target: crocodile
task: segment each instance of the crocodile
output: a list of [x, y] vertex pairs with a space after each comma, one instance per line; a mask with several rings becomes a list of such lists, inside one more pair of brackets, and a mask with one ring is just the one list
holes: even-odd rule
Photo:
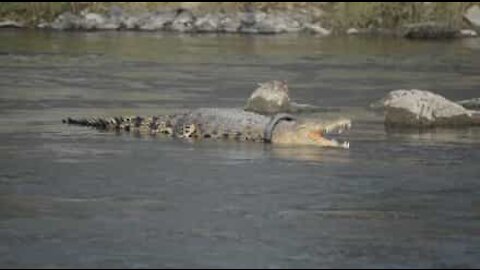
[[349, 141], [340, 141], [336, 135], [343, 132], [351, 127], [351, 120], [344, 118], [340, 118], [333, 120], [325, 120], [304, 118], [300, 119], [290, 114], [280, 113], [269, 116], [234, 108], [200, 108], [181, 113], [146, 117], [136, 116], [88, 118], [67, 118], [62, 121], [67, 124], [91, 127], [101, 130], [110, 131], [135, 133], [141, 135], [150, 135], [163, 134], [178, 138], [201, 139], [232, 139], [240, 141], [246, 141], [293, 145], [313, 145], [325, 147], [332, 147], [349, 148]]

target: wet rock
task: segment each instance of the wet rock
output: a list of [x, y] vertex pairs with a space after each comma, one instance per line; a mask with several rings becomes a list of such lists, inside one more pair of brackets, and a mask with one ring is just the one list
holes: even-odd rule
[[243, 33], [260, 34], [276, 34], [290, 32], [299, 32], [302, 28], [300, 23], [289, 16], [285, 14], [269, 14], [262, 12], [248, 12], [243, 14], [241, 21], [241, 24], [239, 28], [239, 32]]
[[237, 33], [241, 25], [241, 19], [239, 15], [234, 13], [230, 14], [218, 13], [220, 14], [208, 14], [198, 17], [195, 22], [194, 27], [195, 31], [202, 33], [203, 32], [209, 33], [212, 32], [235, 33]]
[[480, 108], [480, 98], [475, 98], [471, 99], [459, 101], [457, 103], [463, 106], [464, 108], [471, 109], [479, 110]]
[[473, 113], [460, 105], [449, 100], [441, 96], [428, 91], [418, 90], [396, 90], [391, 92], [383, 99], [376, 103], [381, 105], [385, 111], [385, 125], [393, 127], [425, 127], [448, 126], [464, 126], [474, 124]]
[[171, 30], [177, 32], [191, 32], [194, 30], [195, 26], [195, 21], [196, 19], [192, 12], [188, 11], [190, 10], [180, 9], [182, 10], [177, 11], [177, 15], [173, 21], [170, 27]]
[[323, 112], [327, 112], [338, 111], [335, 109], [331, 108], [327, 108], [321, 107], [314, 105], [297, 103], [295, 102], [291, 102], [290, 105], [290, 109], [286, 112], [293, 113], [304, 113]]
[[289, 90], [286, 81], [269, 81], [271, 82], [261, 83], [257, 89], [253, 92], [247, 101], [245, 108], [246, 111], [250, 111], [268, 115], [282, 112], [291, 113], [323, 112], [327, 111], [331, 111], [331, 109], [322, 108], [314, 105], [295, 103], [297, 102], [291, 102], [289, 95]]
[[480, 29], [480, 8], [478, 5], [474, 5], [467, 9], [467, 10], [465, 14], [464, 13], [464, 18], [473, 26], [478, 29]]
[[207, 14], [205, 15], [197, 18], [194, 25], [196, 31], [199, 32], [218, 32], [221, 19], [221, 15], [211, 14]]
[[475, 30], [469, 29], [463, 29], [461, 30], [460, 31], [460, 36], [463, 37], [467, 38], [470, 37], [477, 37], [478, 35], [478, 34]]
[[86, 29], [96, 29], [97, 27], [106, 23], [106, 18], [103, 16], [99, 14], [93, 13], [88, 13], [84, 16], [84, 20], [82, 24], [84, 26], [81, 28]]
[[149, 16], [144, 15], [142, 16], [138, 16], [122, 15], [122, 16], [118, 18], [120, 26], [120, 29], [124, 29], [131, 30], [140, 29], [140, 28], [144, 23], [146, 19]]
[[242, 24], [241, 19], [241, 15], [236, 13], [232, 14], [226, 14], [220, 17], [218, 28], [219, 32], [232, 33], [238, 33], [239, 30]]
[[351, 28], [346, 31], [346, 34], [349, 35], [376, 36], [394, 36], [397, 34], [394, 30], [385, 28], [371, 27], [369, 28], [358, 28], [360, 29], [355, 28]]
[[349, 28], [346, 32], [346, 34], [351, 35], [355, 35], [360, 33], [360, 31], [358, 29], [354, 28]]
[[271, 114], [279, 112], [286, 112], [290, 111], [290, 102], [288, 86], [285, 81], [271, 81], [264, 83], [260, 83], [258, 88], [253, 92], [247, 101], [245, 108], [246, 111], [250, 111], [259, 113], [264, 114]]
[[82, 18], [69, 12], [67, 12], [58, 16], [50, 25], [51, 28], [57, 30], [66, 30], [79, 29], [82, 22]]
[[253, 34], [258, 33], [258, 29], [256, 25], [258, 21], [263, 21], [266, 16], [266, 14], [262, 12], [247, 12], [240, 15], [241, 19], [241, 23], [238, 29], [239, 32]]
[[167, 12], [158, 12], [147, 14], [142, 14], [137, 21], [131, 18], [130, 24], [141, 30], [150, 31], [164, 30], [168, 28], [172, 24], [176, 17], [176, 12], [165, 11]]
[[315, 34], [323, 36], [327, 36], [331, 34], [332, 32], [333, 31], [324, 28], [319, 24], [317, 24], [307, 23], [303, 25], [303, 30], [308, 33]]
[[109, 16], [107, 16], [95, 13], [88, 13], [84, 15], [83, 19], [79, 28], [87, 30], [92, 30], [96, 29], [103, 30], [114, 30], [120, 28], [120, 22]]
[[10, 20], [3, 20], [5, 21], [0, 21], [0, 28], [20, 28], [24, 27], [24, 24], [16, 21]]
[[460, 30], [454, 27], [447, 24], [434, 22], [427, 22], [423, 23], [409, 24], [402, 27], [401, 34], [403, 37], [411, 39], [447, 39], [459, 37]]
[[46, 22], [40, 22], [36, 27], [40, 29], [45, 29], [52, 28], [50, 23]]

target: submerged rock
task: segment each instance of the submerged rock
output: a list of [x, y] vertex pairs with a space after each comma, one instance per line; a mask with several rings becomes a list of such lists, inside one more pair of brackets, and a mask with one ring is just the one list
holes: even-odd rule
[[460, 36], [463, 37], [467, 38], [472, 37], [477, 37], [478, 35], [478, 34], [475, 30], [469, 29], [463, 29], [461, 30], [460, 31]]
[[324, 28], [319, 24], [318, 23], [316, 24], [306, 23], [308, 24], [303, 25], [303, 30], [308, 33], [321, 35], [322, 36], [327, 36], [331, 34], [332, 32], [333, 31]]
[[3, 20], [5, 21], [0, 21], [0, 28], [20, 28], [24, 27], [24, 24], [16, 21], [10, 20]]
[[472, 99], [471, 99], [459, 101], [457, 103], [463, 106], [464, 108], [469, 109], [473, 109], [477, 110], [480, 109], [480, 98], [474, 98]]
[[401, 35], [406, 38], [413, 39], [446, 39], [455, 38], [460, 36], [460, 30], [454, 27], [447, 24], [434, 22], [427, 22], [423, 23], [410, 24], [406, 25], [402, 28]]
[[360, 31], [358, 29], [354, 28], [349, 28], [346, 32], [346, 34], [351, 35], [355, 35], [360, 33]]
[[391, 92], [383, 99], [375, 104], [382, 106], [385, 111], [385, 123], [387, 126], [402, 127], [424, 127], [447, 126], [462, 126], [471, 125], [475, 123], [473, 116], [473, 112], [466, 109], [460, 105], [432, 92], [420, 90], [396, 90]]

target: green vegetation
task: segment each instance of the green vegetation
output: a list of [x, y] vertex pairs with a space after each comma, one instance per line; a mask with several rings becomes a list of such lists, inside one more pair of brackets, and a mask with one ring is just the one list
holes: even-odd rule
[[460, 26], [462, 22], [462, 16], [465, 10], [472, 3], [460, 2], [373, 2], [369, 3], [363, 2], [345, 2], [332, 4], [327, 17], [330, 22], [331, 26], [337, 29], [343, 29], [351, 27], [364, 28], [377, 27], [386, 28], [395, 28], [405, 24], [432, 21], [442, 22], [452, 26]]
[[9, 19], [22, 21], [28, 23], [34, 23], [42, 21], [50, 21], [60, 14], [67, 11], [76, 12], [83, 8], [84, 8], [84, 4], [81, 4], [73, 2], [2, 2], [0, 5], [0, 19]]
[[474, 3], [460, 2], [335, 2], [331, 3], [309, 2], [225, 2], [221, 3], [211, 2], [196, 3], [192, 2], [54, 2], [1, 2], [0, 7], [0, 19], [11, 19], [33, 24], [44, 21], [51, 21], [60, 14], [64, 12], [78, 13], [86, 9], [95, 12], [107, 12], [111, 6], [118, 6], [130, 12], [150, 11], [183, 7], [190, 8], [201, 11], [223, 11], [228, 12], [242, 10], [248, 8], [266, 11], [273, 10], [306, 11], [311, 14], [318, 15], [318, 19], [327, 27], [339, 30], [355, 27], [360, 28], [378, 27], [385, 28], [395, 28], [407, 23], [434, 21], [445, 23], [454, 26], [459, 26], [463, 23], [462, 19], [463, 11]]

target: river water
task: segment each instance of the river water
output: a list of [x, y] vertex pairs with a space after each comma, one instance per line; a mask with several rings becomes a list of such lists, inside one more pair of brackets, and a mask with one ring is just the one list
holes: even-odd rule
[[[370, 102], [382, 97], [391, 90], [415, 88], [433, 90], [453, 100], [480, 97], [480, 39], [434, 42], [425, 42], [386, 38], [336, 37], [322, 38], [309, 36], [187, 35], [128, 32], [81, 33], [1, 30], [0, 35], [0, 246], [0, 267], [119, 267], [136, 268], [157, 267], [232, 268], [375, 267], [438, 267], [480, 267], [480, 128], [393, 132], [385, 132], [381, 116], [365, 109]], [[218, 142], [213, 141], [189, 142], [160, 137], [138, 137], [98, 132], [90, 129], [63, 125], [61, 119], [68, 116], [159, 114], [182, 109], [210, 106], [223, 107], [241, 107], [258, 82], [284, 78], [288, 81], [293, 101], [329, 107], [353, 119], [350, 150], [274, 146], [255, 143]]]

